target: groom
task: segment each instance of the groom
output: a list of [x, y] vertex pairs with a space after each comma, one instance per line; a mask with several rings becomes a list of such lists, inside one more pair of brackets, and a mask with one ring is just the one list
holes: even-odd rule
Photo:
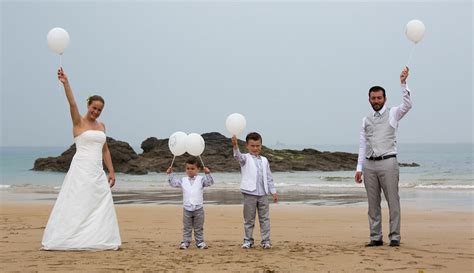
[[389, 108], [385, 106], [386, 96], [384, 88], [378, 86], [374, 86], [369, 89], [369, 103], [371, 104], [373, 111], [363, 118], [362, 127], [360, 133], [360, 140], [358, 162], [355, 177], [356, 183], [361, 183], [363, 177], [368, 199], [368, 214], [370, 230], [370, 242], [365, 246], [372, 247], [383, 245], [381, 214], [381, 190], [382, 190], [388, 203], [390, 218], [390, 231], [389, 236], [390, 242], [390, 246], [399, 246], [401, 238], [400, 233], [400, 206], [398, 190], [399, 178], [399, 168], [397, 159], [396, 138], [395, 134], [398, 127], [398, 123], [412, 107], [410, 92], [406, 83], [409, 71], [408, 67], [405, 67], [401, 73], [400, 80], [403, 98], [403, 103], [396, 107]]

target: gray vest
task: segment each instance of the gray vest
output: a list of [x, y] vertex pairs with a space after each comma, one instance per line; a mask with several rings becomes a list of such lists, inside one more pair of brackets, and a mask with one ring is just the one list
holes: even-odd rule
[[396, 137], [395, 135], [396, 129], [391, 126], [389, 120], [389, 116], [390, 108], [387, 108], [383, 114], [379, 117], [375, 117], [372, 113], [367, 116], [365, 122], [365, 130], [367, 142], [366, 145], [366, 157], [376, 157], [390, 153], [396, 152]]

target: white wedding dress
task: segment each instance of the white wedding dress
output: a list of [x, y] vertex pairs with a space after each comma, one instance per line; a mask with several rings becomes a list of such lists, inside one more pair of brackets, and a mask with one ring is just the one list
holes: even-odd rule
[[75, 138], [76, 151], [45, 229], [42, 244], [44, 250], [117, 250], [121, 244], [121, 240], [111, 192], [106, 174], [103, 169], [102, 160], [102, 149], [106, 139], [105, 133], [97, 130], [87, 130]]

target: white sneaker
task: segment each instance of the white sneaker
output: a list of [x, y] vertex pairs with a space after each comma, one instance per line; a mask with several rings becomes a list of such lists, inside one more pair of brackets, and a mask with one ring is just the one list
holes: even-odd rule
[[202, 249], [208, 249], [208, 247], [206, 243], [204, 242], [200, 242], [202, 243], [197, 244], [197, 248]]
[[181, 242], [179, 249], [187, 249], [189, 247], [188, 244], [187, 244], [183, 242], [182, 244]]
[[271, 249], [272, 247], [270, 243], [268, 242], [264, 242], [266, 243], [262, 243], [261, 246], [263, 249]]
[[242, 246], [243, 249], [248, 249], [252, 247], [254, 245], [249, 241], [244, 241], [243, 245]]

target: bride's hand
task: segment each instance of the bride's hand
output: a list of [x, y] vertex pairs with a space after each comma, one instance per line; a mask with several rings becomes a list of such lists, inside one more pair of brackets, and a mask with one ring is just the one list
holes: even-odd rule
[[108, 181], [111, 189], [115, 184], [115, 179], [116, 181], [115, 174], [113, 173], [109, 173], [108, 177]]
[[65, 75], [64, 71], [62, 67], [59, 69], [58, 70], [58, 78], [61, 83], [66, 84], [68, 83], [68, 79], [66, 73]]

